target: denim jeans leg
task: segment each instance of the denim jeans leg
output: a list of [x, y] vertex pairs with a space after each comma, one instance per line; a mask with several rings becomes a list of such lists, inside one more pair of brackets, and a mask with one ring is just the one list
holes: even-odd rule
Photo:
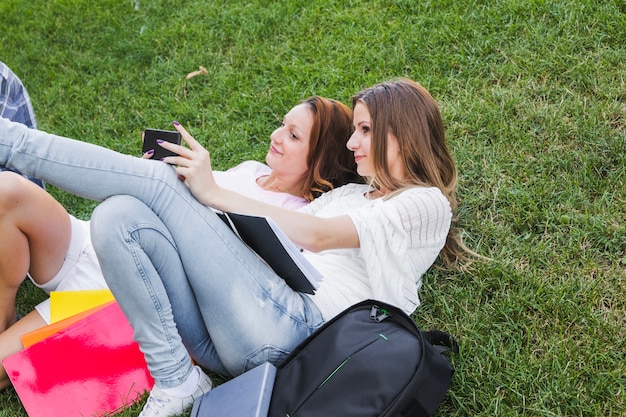
[[[144, 338], [155, 344], [167, 339], [166, 335], [175, 326], [196, 363], [221, 374], [234, 376], [267, 361], [277, 364], [302, 340], [323, 323], [320, 312], [309, 298], [290, 289], [257, 255], [250, 251], [210, 209], [206, 219], [195, 216], [178, 216], [179, 222], [158, 233], [151, 233], [152, 239], [135, 239], [129, 244], [139, 227], [145, 228], [148, 218], [150, 223], [166, 227], [145, 205], [132, 197], [120, 196], [108, 200], [97, 208], [92, 220], [92, 234], [105, 276], [115, 294], [120, 293], [120, 305], [130, 304], [127, 313], [132, 324], [136, 322], [137, 339], [141, 345]], [[144, 295], [145, 304], [139, 298], [143, 293], [130, 287], [149, 274], [150, 267], [137, 268], [135, 258], [148, 257], [140, 263], [155, 267], [156, 276], [150, 279], [159, 281], [167, 293], [159, 304], [171, 303], [173, 314], [165, 318], [157, 317], [148, 295]], [[166, 261], [182, 265], [174, 271], [166, 263], [156, 245], [166, 245], [177, 253]], [[116, 255], [119, 251], [136, 252], [132, 257]], [[165, 330], [147, 326], [144, 322], [159, 323]], [[163, 357], [151, 366], [164, 368]], [[137, 271], [137, 277], [129, 277], [130, 270]], [[163, 371], [163, 376], [173, 373], [171, 368]], [[179, 361], [173, 360], [170, 366], [175, 367]], [[178, 234], [178, 239], [169, 237]]]
[[[204, 358], [202, 366], [214, 372], [228, 375], [213, 348], [191, 288], [188, 284], [175, 243], [164, 224], [145, 204], [131, 196], [114, 196], [101, 203], [93, 213], [91, 224], [94, 247], [99, 255], [101, 266], [108, 284], [135, 331], [135, 337], [144, 353], [151, 372], [161, 386], [169, 385], [169, 378], [173, 384], [185, 377], [185, 373], [190, 370], [188, 355], [180, 349], [178, 343], [182, 340], [193, 359], [195, 351]], [[182, 373], [177, 372], [180, 363], [184, 365]], [[102, 256], [102, 254], [115, 254], [115, 256]], [[173, 323], [186, 323], [178, 327]], [[150, 323], [160, 323], [161, 327], [154, 325]], [[131, 257], [134, 263], [131, 268]]]
[[159, 161], [148, 160], [123, 154], [85, 142], [70, 139], [29, 128], [0, 117], [0, 164], [26, 175], [42, 179], [73, 194], [93, 200], [101, 201], [111, 196], [122, 194], [135, 196], [148, 205], [156, 202], [164, 203], [163, 193], [171, 194], [166, 198], [177, 198], [195, 200], [185, 185], [177, 179], [177, 175], [172, 167]]
[[[160, 274], [171, 276], [177, 280], [184, 280], [184, 272], [171, 238], [156, 216], [144, 205], [147, 210], [135, 213], [141, 216], [141, 221], [127, 224], [107, 207], [122, 207], [111, 204], [107, 204], [108, 200], [94, 210], [91, 223], [93, 244], [98, 256], [107, 283], [134, 330], [134, 338], [138, 343], [157, 386], [164, 387], [179, 385], [192, 370], [191, 359], [184, 348], [173, 319], [174, 314], [167, 292], [159, 278]], [[110, 199], [130, 199], [133, 197], [119, 196]], [[112, 256], [100, 256], [104, 253]]]
[[[161, 162], [132, 157], [86, 143], [27, 128], [0, 118], [0, 162], [25, 174], [40, 178], [73, 194], [100, 201], [112, 196], [122, 194], [135, 197], [156, 214], [171, 236], [202, 316], [203, 322], [221, 362], [231, 375], [236, 375], [267, 360], [276, 363], [323, 322], [320, 312], [308, 296], [295, 292], [244, 244], [233, 233], [211, 210], [197, 201], [172, 168]], [[105, 264], [121, 259], [127, 270], [136, 269], [136, 260], [128, 254], [121, 256], [119, 250], [129, 252], [129, 247], [123, 247], [113, 250], [98, 249], [99, 259]], [[104, 225], [93, 232], [104, 235], [114, 232]], [[211, 358], [199, 356], [198, 363], [211, 362]], [[152, 324], [169, 327], [170, 322], [160, 323], [159, 319]], [[182, 328], [188, 322], [184, 320], [177, 325]], [[162, 281], [170, 278], [161, 274]], [[212, 349], [206, 349], [208, 356]]]

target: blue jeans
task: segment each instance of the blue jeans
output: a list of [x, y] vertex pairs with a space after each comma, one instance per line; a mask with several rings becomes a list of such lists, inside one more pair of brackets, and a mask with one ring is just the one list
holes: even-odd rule
[[0, 119], [0, 163], [46, 181], [76, 195], [100, 201], [109, 199], [95, 210], [92, 220], [92, 239], [106, 280], [130, 322], [156, 384], [161, 387], [175, 386], [186, 378], [192, 370], [190, 355], [198, 364], [222, 374], [235, 376], [265, 361], [278, 362], [300, 342], [323, 323], [322, 315], [308, 296], [295, 292], [262, 261], [239, 240], [213, 211], [197, 201], [172, 168], [164, 163], [123, 155], [101, 147], [48, 134]]

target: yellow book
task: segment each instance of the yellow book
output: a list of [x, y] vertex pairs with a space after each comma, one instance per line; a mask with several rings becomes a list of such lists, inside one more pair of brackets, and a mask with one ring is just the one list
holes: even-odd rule
[[95, 307], [114, 300], [114, 298], [110, 290], [105, 289], [101, 290], [87, 290], [65, 291], [54, 291], [50, 293], [50, 302], [51, 324], [55, 323]]

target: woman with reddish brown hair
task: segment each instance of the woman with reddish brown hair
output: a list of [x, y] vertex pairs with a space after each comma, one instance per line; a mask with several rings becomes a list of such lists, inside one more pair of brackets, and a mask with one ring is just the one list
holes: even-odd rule
[[[0, 293], [0, 360], [22, 349], [21, 335], [50, 324], [49, 299], [38, 304], [33, 311], [17, 321], [15, 305], [18, 288], [27, 276], [45, 292], [107, 288], [91, 241], [90, 223], [72, 216], [49, 194], [20, 175], [10, 172], [0, 172]], [[272, 134], [265, 164], [255, 161], [246, 161], [227, 171], [213, 171], [216, 181], [223, 187], [235, 190], [251, 198], [289, 209], [297, 209], [307, 204], [322, 193], [351, 182], [361, 181], [351, 152], [345, 148], [345, 142], [352, 132], [352, 113], [349, 107], [335, 100], [314, 96], [299, 103], [288, 112]], [[0, 390], [11, 383], [0, 365]], [[148, 152], [144, 158], [149, 158], [152, 152]]]

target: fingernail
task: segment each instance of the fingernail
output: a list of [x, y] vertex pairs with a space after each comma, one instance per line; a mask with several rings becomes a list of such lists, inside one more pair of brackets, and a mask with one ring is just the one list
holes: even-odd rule
[[150, 155], [154, 154], [154, 150], [152, 148], [150, 151], [149, 149], [146, 153]]
[[159, 139], [158, 138], [156, 142], [158, 142], [156, 143], [160, 145], [161, 144], [165, 141], [163, 140]]
[[173, 125], [178, 126], [180, 125], [179, 122], [175, 121], [173, 121]]

